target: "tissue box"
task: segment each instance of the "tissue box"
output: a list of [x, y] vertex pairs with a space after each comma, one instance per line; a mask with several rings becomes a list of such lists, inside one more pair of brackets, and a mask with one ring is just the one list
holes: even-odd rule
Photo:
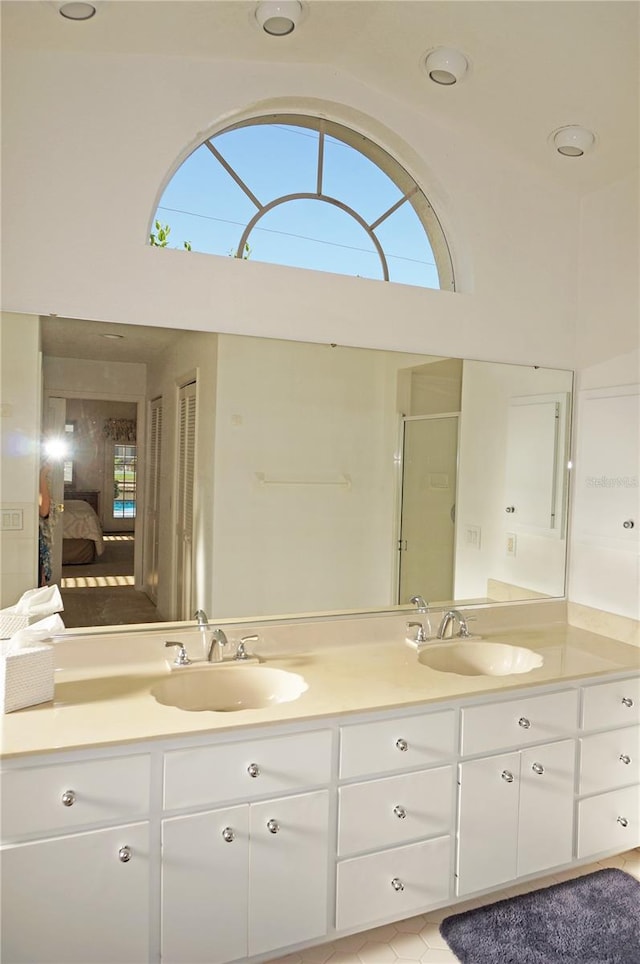
[[18, 614], [9, 609], [0, 611], [0, 639], [8, 639], [17, 632], [27, 627], [33, 622], [41, 617]]
[[6, 713], [52, 700], [54, 695], [54, 656], [53, 647], [46, 645], [39, 645], [34, 647], [24, 648], [14, 653], [3, 655], [0, 659], [0, 711]]

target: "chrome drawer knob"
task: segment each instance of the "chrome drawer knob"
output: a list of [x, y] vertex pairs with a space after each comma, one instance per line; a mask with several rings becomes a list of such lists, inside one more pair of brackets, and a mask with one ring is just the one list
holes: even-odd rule
[[130, 861], [132, 856], [131, 848], [128, 846], [124, 846], [119, 849], [118, 855], [120, 862], [126, 863]]
[[248, 766], [247, 771], [250, 777], [257, 778], [260, 774], [260, 769], [258, 765], [253, 763]]
[[627, 697], [623, 697], [625, 698], [622, 698], [622, 704], [629, 708], [633, 707], [634, 703], [633, 699]]
[[632, 520], [628, 520], [624, 521], [623, 526], [625, 529], [629, 530], [634, 528], [634, 521]]
[[529, 729], [531, 725], [531, 723], [529, 719], [525, 717], [521, 717], [518, 721], [518, 725], [524, 729]]
[[392, 879], [391, 885], [395, 892], [400, 892], [404, 890], [404, 883], [397, 877]]
[[229, 827], [225, 827], [222, 831], [222, 836], [225, 842], [232, 842], [235, 838], [235, 833], [233, 829]]
[[619, 758], [622, 763], [628, 766], [631, 762], [631, 758], [629, 755], [625, 754], [621, 754]]
[[501, 776], [504, 781], [511, 784], [514, 780], [514, 776], [512, 772], [507, 770], [502, 770]]
[[62, 795], [61, 800], [62, 804], [66, 807], [70, 807], [74, 804], [76, 799], [74, 790], [66, 790]]
[[535, 763], [532, 765], [532, 769], [536, 774], [541, 775], [544, 773], [544, 766], [539, 763]]
[[617, 818], [617, 822], [624, 828], [628, 827], [628, 822], [627, 818], [620, 816]]
[[407, 815], [407, 811], [404, 807], [400, 805], [395, 805], [393, 812], [399, 819], [405, 819]]
[[515, 513], [515, 507], [513, 506], [507, 506], [505, 510], [508, 514], [512, 514]]
[[280, 828], [278, 822], [274, 819], [268, 819], [266, 826], [270, 833], [275, 834], [279, 832]]
[[408, 742], [404, 739], [401, 738], [396, 741], [396, 748], [402, 752], [406, 752], [408, 749]]

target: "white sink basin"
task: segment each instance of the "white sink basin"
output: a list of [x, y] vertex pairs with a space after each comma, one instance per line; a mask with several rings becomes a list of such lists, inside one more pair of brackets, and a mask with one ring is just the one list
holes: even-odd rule
[[427, 645], [420, 652], [418, 658], [419, 662], [437, 671], [465, 676], [501, 676], [526, 673], [543, 665], [543, 657], [532, 650], [514, 645], [481, 641], [455, 642]]
[[309, 688], [303, 676], [284, 670], [261, 666], [209, 666], [183, 672], [175, 672], [152, 689], [151, 693], [159, 703], [188, 711], [207, 711], [225, 712], [268, 707], [274, 704], [293, 701]]

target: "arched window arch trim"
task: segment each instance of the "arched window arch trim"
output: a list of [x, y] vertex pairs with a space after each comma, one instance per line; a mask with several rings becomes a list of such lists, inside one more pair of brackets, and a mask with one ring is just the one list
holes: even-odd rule
[[[364, 229], [374, 244], [382, 265], [384, 280], [389, 280], [387, 260], [382, 247], [374, 232], [379, 225], [405, 203], [410, 203], [423, 228], [433, 253], [439, 280], [440, 290], [456, 291], [453, 260], [442, 225], [433, 207], [419, 184], [399, 160], [377, 142], [351, 125], [313, 114], [285, 110], [247, 116], [233, 123], [222, 126], [186, 152], [167, 181], [166, 185], [192, 153], [205, 145], [241, 188], [258, 210], [246, 226], [235, 255], [241, 257], [251, 231], [264, 214], [287, 201], [299, 199], [314, 199], [333, 204], [353, 217]], [[246, 127], [272, 124], [289, 125], [315, 131], [319, 134], [317, 193], [283, 195], [263, 205], [214, 145], [215, 140], [226, 133]], [[324, 139], [327, 135], [356, 150], [378, 167], [396, 185], [401, 195], [397, 202], [370, 224], [345, 202], [321, 192]]]

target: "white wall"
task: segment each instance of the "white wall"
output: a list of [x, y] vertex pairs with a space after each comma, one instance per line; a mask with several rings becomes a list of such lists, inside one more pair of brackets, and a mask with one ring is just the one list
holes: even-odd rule
[[394, 460], [398, 442], [397, 371], [424, 361], [412, 356], [281, 341], [220, 336], [215, 464], [214, 575], [211, 610], [217, 617], [246, 612], [257, 614], [371, 608], [395, 602], [395, 554], [393, 550], [397, 466]]
[[[635, 520], [635, 534], [612, 529], [607, 537], [594, 538], [593, 532], [598, 529], [597, 508], [584, 484], [581, 459], [589, 437], [582, 433], [582, 423], [588, 419], [589, 395], [595, 390], [640, 384], [640, 307], [638, 266], [640, 262], [639, 181], [635, 178], [614, 183], [607, 189], [584, 198], [581, 214], [581, 249], [577, 343], [576, 446], [574, 452], [574, 521], [580, 520], [570, 544], [569, 598], [572, 602], [638, 620], [640, 616], [640, 541], [634, 537], [640, 529], [640, 489], [617, 490], [619, 502], [633, 502], [631, 515]], [[637, 483], [640, 470], [640, 434], [636, 424], [614, 424], [610, 426], [611, 438], [618, 439], [621, 453], [636, 470], [632, 473]], [[615, 475], [615, 464], [607, 464], [608, 474]]]
[[1, 467], [0, 472], [0, 506], [3, 515], [21, 516], [21, 529], [0, 531], [0, 608], [15, 604], [26, 589], [37, 585], [38, 559], [38, 488], [41, 387], [39, 344], [39, 318], [3, 312], [0, 321], [0, 380], [2, 387], [0, 422]]
[[[330, 67], [203, 62], [165, 57], [160, 66], [153, 59], [118, 54], [91, 56], [11, 50], [2, 65], [11, 82], [4, 90], [3, 142], [4, 230], [13, 243], [4, 249], [3, 303], [14, 310], [314, 340], [572, 367], [575, 288], [579, 209], [575, 197], [482, 142], [479, 135], [449, 127]], [[423, 185], [444, 226], [453, 251], [460, 294], [452, 294], [176, 251], [152, 249], [146, 245], [148, 228], [164, 183], [177, 163], [199, 139], [244, 113], [266, 112], [285, 105], [292, 110], [311, 109], [357, 127], [399, 157]], [[56, 225], [56, 245], [39, 228], [43, 223]], [[29, 132], [48, 145], [47, 151], [35, 150]]]
[[[463, 370], [457, 529], [455, 598], [483, 598], [487, 596], [487, 577], [507, 584], [554, 596], [563, 595], [565, 582], [566, 517], [555, 533], [538, 534], [517, 524], [517, 517], [506, 514], [506, 492], [507, 420], [509, 399], [518, 396], [532, 396], [571, 391], [571, 377], [565, 373], [530, 367], [515, 370], [511, 367], [497, 364], [489, 365], [465, 362]], [[469, 526], [480, 527], [479, 548], [467, 540], [466, 531]], [[516, 554], [507, 555], [507, 532], [516, 534]]]

